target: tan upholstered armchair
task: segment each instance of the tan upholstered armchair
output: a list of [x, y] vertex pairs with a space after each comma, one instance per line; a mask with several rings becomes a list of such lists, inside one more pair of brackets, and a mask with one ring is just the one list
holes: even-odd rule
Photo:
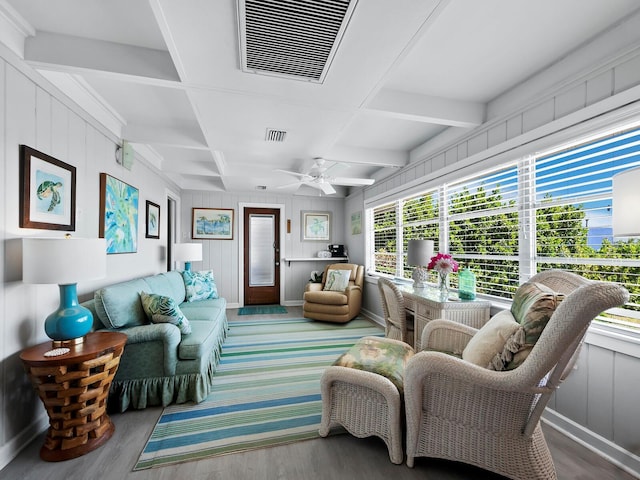
[[[360, 312], [362, 301], [362, 292], [364, 277], [364, 267], [360, 265], [344, 263], [326, 265], [324, 272], [322, 283], [308, 283], [305, 289], [303, 308], [303, 316], [310, 319], [328, 321], [340, 323], [345, 323], [356, 317]], [[342, 291], [328, 291], [324, 289], [327, 284], [329, 270], [341, 270], [350, 272], [347, 287]]]
[[622, 286], [612, 283], [590, 281], [572, 273], [552, 270], [539, 273], [529, 280], [564, 295], [564, 299], [557, 305], [526, 359], [515, 370], [495, 371], [442, 352], [461, 352], [479, 330], [446, 320], [433, 320], [424, 329], [422, 347], [426, 350], [416, 354], [408, 363], [404, 376], [407, 435], [407, 465], [413, 466], [415, 457], [432, 457], [459, 461], [478, 466], [513, 479], [557, 479], [555, 468], [539, 422], [540, 417], [552, 394], [571, 370], [585, 333], [591, 321], [603, 311], [628, 302], [629, 294]]

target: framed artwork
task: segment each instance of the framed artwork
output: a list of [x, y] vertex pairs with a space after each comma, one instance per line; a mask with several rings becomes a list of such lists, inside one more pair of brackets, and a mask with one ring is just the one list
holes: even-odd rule
[[160, 237], [160, 206], [148, 200], [146, 202], [146, 238], [159, 239]]
[[234, 220], [234, 209], [192, 208], [192, 239], [199, 239], [228, 240], [233, 240]]
[[100, 173], [100, 214], [99, 237], [105, 238], [107, 247], [107, 254], [132, 253], [137, 252], [138, 212], [139, 190], [134, 187], [105, 173]]
[[75, 231], [76, 203], [76, 168], [39, 151], [24, 145], [20, 145], [19, 227], [24, 228], [30, 228], [71, 231]]
[[330, 212], [317, 212], [309, 211], [307, 212], [301, 212], [302, 237], [302, 241], [330, 241], [331, 235], [331, 216]]
[[358, 211], [351, 214], [351, 234], [353, 235], [357, 235], [362, 233], [362, 220], [361, 216], [362, 212]]

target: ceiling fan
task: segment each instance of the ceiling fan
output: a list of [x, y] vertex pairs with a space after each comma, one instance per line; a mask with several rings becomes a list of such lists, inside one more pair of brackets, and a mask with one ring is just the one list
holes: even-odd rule
[[338, 177], [329, 175], [330, 170], [340, 163], [335, 161], [332, 166], [326, 166], [326, 160], [320, 157], [316, 157], [310, 170], [305, 173], [279, 169], [277, 171], [298, 177], [299, 181], [284, 185], [277, 188], [285, 188], [294, 185], [307, 185], [322, 191], [326, 196], [337, 192], [332, 185], [347, 186], [361, 186], [372, 185], [375, 181], [374, 179], [360, 178]]

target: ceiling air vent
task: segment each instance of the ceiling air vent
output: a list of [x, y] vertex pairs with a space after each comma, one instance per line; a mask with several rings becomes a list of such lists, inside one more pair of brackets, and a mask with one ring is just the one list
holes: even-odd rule
[[271, 129], [266, 129], [265, 141], [270, 142], [283, 142], [285, 139], [287, 133], [286, 131]]
[[289, 77], [319, 83], [323, 82], [355, 6], [357, 0], [238, 0], [238, 11], [242, 70], [246, 72]]

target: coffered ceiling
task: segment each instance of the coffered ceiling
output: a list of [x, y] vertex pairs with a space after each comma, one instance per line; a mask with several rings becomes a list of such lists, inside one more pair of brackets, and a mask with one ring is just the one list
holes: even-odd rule
[[[0, 12], [24, 37], [24, 43], [15, 42], [12, 49], [115, 133], [132, 144], [137, 152], [183, 188], [236, 192], [260, 189], [305, 195], [326, 195], [324, 190], [308, 183], [329, 181], [333, 178], [379, 179], [408, 163], [410, 151], [447, 129], [467, 130], [487, 120], [487, 104], [629, 16], [640, 6], [636, 0], [357, 0], [24, 0], [0, 0]], [[322, 169], [305, 178], [284, 171], [309, 173], [317, 156], [325, 159]], [[283, 142], [266, 141], [268, 129], [286, 132]], [[349, 187], [336, 186], [334, 195], [346, 195]], [[321, 75], [308, 66], [323, 61]]]

